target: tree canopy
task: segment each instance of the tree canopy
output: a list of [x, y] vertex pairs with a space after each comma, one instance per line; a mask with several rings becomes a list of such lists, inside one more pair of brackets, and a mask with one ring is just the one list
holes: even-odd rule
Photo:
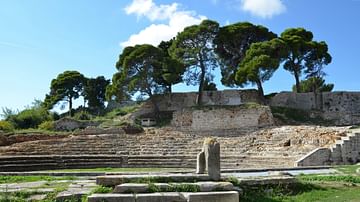
[[219, 25], [217, 22], [209, 20], [203, 20], [200, 25], [195, 25], [187, 27], [181, 32], [177, 35], [169, 50], [171, 56], [179, 60], [185, 65], [186, 69], [184, 77], [184, 81], [189, 85], [199, 85], [198, 92], [198, 97], [197, 102], [200, 106], [202, 102], [202, 95], [204, 87], [204, 82], [206, 78], [211, 81], [213, 77], [211, 72], [217, 65], [217, 59], [214, 52], [214, 46], [213, 41], [217, 34], [219, 29]]
[[317, 74], [322, 72], [323, 67], [331, 62], [331, 57], [328, 51], [327, 44], [324, 42], [319, 42], [313, 41], [313, 36], [312, 32], [308, 31], [303, 28], [291, 28], [285, 30], [281, 35], [281, 39], [285, 41], [288, 47], [288, 53], [284, 65], [284, 69], [292, 73], [295, 78], [296, 92], [301, 92], [300, 82], [300, 78], [304, 71], [309, 75], [313, 74]]
[[104, 104], [105, 102], [105, 94], [107, 85], [109, 85], [110, 81], [104, 78], [106, 77], [103, 76], [99, 76], [95, 78], [86, 79], [83, 92], [84, 99], [88, 102], [88, 107], [93, 110], [102, 109], [106, 106]]
[[72, 115], [72, 109], [73, 99], [77, 99], [80, 96], [84, 86], [85, 81], [85, 77], [80, 73], [76, 71], [65, 71], [57, 76], [57, 78], [56, 78], [51, 81], [50, 92], [50, 93], [46, 95], [45, 102], [45, 106], [50, 109], [56, 104], [61, 101], [63, 101], [68, 102], [69, 106], [69, 113], [71, 117]]
[[[334, 84], [326, 84], [324, 79], [320, 77], [311, 77], [309, 78], [301, 81], [300, 84], [300, 92], [303, 93], [313, 92], [315, 93], [326, 92], [330, 92], [333, 90], [334, 86]], [[292, 88], [295, 93], [296, 91], [296, 87], [295, 84]]]
[[236, 84], [240, 86], [248, 83], [249, 82], [257, 85], [260, 97], [264, 97], [264, 91], [262, 85], [263, 82], [269, 80], [273, 74], [278, 68], [282, 59], [286, 54], [286, 44], [281, 40], [276, 38], [268, 41], [253, 43], [247, 51], [245, 56], [241, 63], [240, 63], [238, 71], [236, 73]]
[[156, 94], [162, 93], [166, 91], [166, 85], [169, 83], [166, 83], [162, 76], [163, 70], [163, 66], [164, 54], [162, 50], [158, 48], [151, 45], [146, 44], [144, 45], [137, 45], [134, 47], [126, 47], [123, 52], [120, 56], [116, 66], [119, 71], [119, 74], [114, 75], [113, 82], [117, 83], [121, 88], [115, 90], [125, 90], [127, 93], [132, 94], [135, 92], [139, 92], [148, 96], [153, 103], [156, 114], [159, 110], [153, 96]]
[[242, 22], [225, 26], [220, 28], [219, 32], [214, 41], [216, 45], [215, 51], [218, 56], [220, 60], [220, 65], [222, 78], [221, 80], [222, 84], [229, 87], [233, 87], [237, 86], [235, 79], [235, 75], [239, 66], [251, 44], [257, 42], [268, 41], [278, 36], [266, 28], [260, 25], [254, 25], [248, 22]]

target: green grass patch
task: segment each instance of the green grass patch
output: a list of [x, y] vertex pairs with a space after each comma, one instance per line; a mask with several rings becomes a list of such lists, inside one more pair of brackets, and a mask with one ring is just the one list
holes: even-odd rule
[[94, 193], [111, 193], [113, 190], [113, 188], [111, 187], [98, 186], [91, 192]]
[[311, 113], [308, 111], [299, 109], [284, 107], [271, 107], [271, 110], [274, 117], [277, 118], [286, 124], [298, 124], [303, 123], [312, 124], [327, 125], [331, 125], [333, 121], [323, 119], [322, 117], [318, 116], [311, 116]]
[[356, 176], [346, 175], [345, 176], [341, 175], [323, 175], [325, 176], [317, 175], [301, 175], [303, 176], [299, 176], [298, 179], [308, 182], [317, 181], [338, 182], [356, 183], [360, 183], [360, 176]]
[[358, 175], [360, 174], [356, 172], [359, 168], [360, 170], [360, 165], [348, 165], [344, 166], [339, 166], [335, 168], [335, 169], [344, 174], [349, 175]]
[[7, 183], [14, 183], [27, 182], [44, 181], [48, 181], [65, 180], [72, 180], [76, 179], [76, 177], [70, 176], [63, 177], [45, 176], [0, 176], [0, 184]]

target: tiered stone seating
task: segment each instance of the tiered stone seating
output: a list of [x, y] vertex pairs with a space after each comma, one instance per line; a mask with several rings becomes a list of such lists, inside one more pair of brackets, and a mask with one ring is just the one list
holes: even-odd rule
[[[23, 156], [21, 160], [17, 157], [11, 158], [9, 157], [0, 164], [1, 170], [15, 170], [16, 165], [25, 167], [36, 170], [41, 168], [46, 169], [59, 165], [58, 168], [72, 167], [172, 167], [195, 168], [196, 158], [196, 154], [201, 150], [204, 138], [209, 135], [205, 132], [202, 133], [190, 131], [176, 131], [172, 128], [165, 128], [159, 129], [149, 128], [142, 134], [123, 134], [79, 135], [58, 139], [24, 142], [5, 147], [0, 147], [0, 156]], [[297, 128], [280, 128], [266, 129], [250, 133], [245, 131], [225, 131], [225, 135], [218, 132], [211, 134], [217, 138], [221, 145], [221, 165], [222, 169], [229, 168], [253, 168], [276, 167], [290, 167], [294, 166], [294, 162], [313, 149], [332, 143], [324, 140], [329, 137], [325, 134], [312, 142], [314, 143], [305, 144], [294, 141], [298, 139], [305, 142], [311, 140], [302, 140], [302, 136], [297, 134], [306, 134], [304, 136], [311, 134], [317, 129], [313, 127], [302, 127], [301, 130]], [[68, 161], [74, 159], [73, 164], [68, 163], [62, 164], [50, 157], [46, 157], [46, 155], [53, 155], [62, 156]], [[87, 156], [81, 160], [74, 158], [80, 155]], [[332, 136], [337, 137], [337, 133], [329, 129]], [[28, 155], [36, 155], [34, 158]], [[296, 134], [296, 130], [301, 131]]]

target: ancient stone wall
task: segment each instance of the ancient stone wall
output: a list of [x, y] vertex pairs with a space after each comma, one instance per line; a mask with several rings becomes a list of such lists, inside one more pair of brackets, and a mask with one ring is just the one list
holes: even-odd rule
[[295, 166], [309, 166], [332, 165], [352, 164], [360, 162], [360, 133], [354, 133], [352, 134], [348, 134], [348, 136], [344, 137], [329, 148], [319, 148], [314, 150], [302, 158], [298, 160], [295, 164]]
[[202, 109], [189, 108], [174, 112], [173, 116], [172, 125], [181, 129], [188, 129], [198, 131], [202, 131], [224, 129], [234, 129], [246, 127], [260, 127], [269, 126], [273, 124], [273, 118], [269, 107], [257, 105], [254, 107], [243, 105], [245, 106], [229, 107], [211, 107], [209, 106]]
[[340, 125], [345, 125], [360, 124], [360, 92], [328, 92], [313, 94], [315, 93], [301, 93], [285, 92], [281, 92], [273, 97], [270, 102], [270, 106], [276, 106], [293, 108], [307, 110], [318, 110], [322, 112], [322, 117], [325, 119], [334, 121], [335, 124]]
[[[203, 98], [203, 106], [235, 106], [251, 102], [259, 103], [260, 101], [257, 90], [225, 90], [223, 91], [204, 91]], [[167, 94], [163, 95], [158, 95], [156, 98], [160, 111], [174, 111], [181, 110], [185, 108], [196, 106], [196, 102], [198, 94], [197, 92], [189, 92], [187, 93], [172, 93], [171, 95]], [[142, 107], [144, 111], [152, 112], [153, 107], [152, 102], [148, 102]]]

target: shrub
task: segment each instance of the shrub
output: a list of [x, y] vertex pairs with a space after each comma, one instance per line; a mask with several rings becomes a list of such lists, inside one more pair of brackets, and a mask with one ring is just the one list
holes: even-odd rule
[[52, 121], [46, 121], [42, 123], [38, 126], [39, 129], [46, 130], [54, 130], [54, 122]]
[[8, 121], [0, 121], [0, 131], [9, 132], [13, 131], [14, 130], [14, 126]]
[[8, 119], [7, 121], [11, 122], [15, 127], [16, 128], [24, 129], [31, 128], [37, 128], [42, 122], [47, 121], [52, 119], [51, 115], [48, 112], [48, 111], [42, 108], [33, 108], [29, 109], [26, 109], [22, 111], [15, 115], [11, 115]]
[[81, 111], [77, 113], [76, 113], [73, 118], [77, 120], [91, 120], [92, 116], [89, 112], [85, 111]]

